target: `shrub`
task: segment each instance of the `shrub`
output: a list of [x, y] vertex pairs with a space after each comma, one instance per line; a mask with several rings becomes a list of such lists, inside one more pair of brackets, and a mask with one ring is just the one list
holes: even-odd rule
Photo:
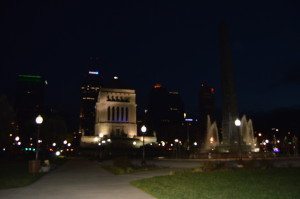
[[132, 163], [131, 162], [128, 158], [129, 157], [120, 157], [113, 159], [113, 165], [117, 167], [126, 168], [132, 167]]

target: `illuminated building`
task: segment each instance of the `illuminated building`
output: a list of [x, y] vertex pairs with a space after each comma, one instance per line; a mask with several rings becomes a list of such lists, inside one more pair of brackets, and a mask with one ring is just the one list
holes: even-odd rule
[[81, 141], [81, 146], [85, 146], [91, 144], [96, 144], [102, 138], [108, 138], [125, 137], [132, 138], [137, 135], [136, 112], [136, 97], [135, 90], [126, 88], [124, 86], [118, 85], [119, 78], [115, 77], [111, 84], [106, 85], [105, 87], [100, 88], [99, 93], [94, 111], [96, 112], [95, 125], [95, 134], [88, 136], [82, 136]]
[[96, 122], [95, 127], [96, 131], [96, 135], [112, 137], [128, 137], [132, 138], [136, 135], [137, 131], [136, 122], [136, 95], [134, 90], [128, 89], [101, 88], [96, 106]]
[[48, 83], [41, 76], [33, 75], [19, 75], [17, 81], [17, 85], [16, 104], [15, 104], [17, 116], [17, 121], [19, 128], [19, 132], [22, 137], [27, 138], [31, 136], [35, 135], [36, 129], [34, 121], [36, 116], [44, 111], [44, 95], [45, 85]]

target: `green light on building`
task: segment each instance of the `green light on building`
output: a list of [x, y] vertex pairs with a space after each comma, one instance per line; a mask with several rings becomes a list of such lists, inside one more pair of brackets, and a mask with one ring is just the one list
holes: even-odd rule
[[33, 75], [20, 75], [18, 76], [20, 81], [35, 82], [40, 82], [42, 81], [42, 77], [41, 76]]

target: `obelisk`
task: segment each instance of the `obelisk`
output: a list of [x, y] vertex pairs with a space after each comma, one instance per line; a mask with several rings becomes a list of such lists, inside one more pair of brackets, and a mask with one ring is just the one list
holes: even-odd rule
[[219, 32], [220, 42], [220, 57], [221, 73], [222, 95], [222, 138], [223, 136], [222, 143], [222, 148], [230, 152], [236, 149], [238, 144], [239, 138], [239, 129], [235, 126], [234, 122], [238, 115], [236, 94], [235, 90], [234, 77], [234, 69], [232, 59], [232, 55], [230, 45], [227, 25], [223, 21], [220, 26]]

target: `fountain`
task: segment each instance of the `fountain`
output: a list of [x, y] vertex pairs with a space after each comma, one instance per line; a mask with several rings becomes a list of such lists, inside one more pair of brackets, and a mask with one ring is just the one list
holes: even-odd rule
[[254, 137], [254, 133], [252, 121], [250, 118], [247, 122], [247, 119], [245, 115], [242, 116], [241, 122], [240, 131], [242, 139], [244, 145], [249, 146], [250, 146], [251, 151], [253, 152], [257, 151], [257, 138]]
[[[258, 149], [257, 144], [257, 140], [254, 136], [253, 124], [251, 119], [247, 120], [246, 116], [244, 115], [241, 120], [241, 125], [239, 128], [239, 132], [241, 136], [241, 143], [242, 151], [247, 152], [258, 152], [257, 149]], [[228, 152], [230, 151], [225, 151], [223, 147], [222, 142], [219, 141], [218, 130], [216, 122], [212, 123], [209, 115], [207, 115], [207, 127], [205, 140], [202, 149], [203, 152], [208, 152], [212, 151], [216, 149], [216, 152]]]
[[234, 75], [234, 69], [231, 50], [228, 30], [225, 22], [222, 22], [220, 26], [219, 37], [220, 35], [220, 55], [222, 95], [222, 117], [221, 130], [222, 140], [220, 143], [218, 137], [218, 131], [217, 127], [216, 122], [212, 124], [208, 115], [207, 124], [206, 137], [202, 149], [203, 152], [209, 152], [213, 150], [219, 153], [237, 154], [241, 157], [243, 153], [247, 152], [256, 151], [256, 144], [257, 146], [256, 140], [254, 137], [253, 127], [251, 119], [247, 121], [246, 115], [242, 117], [241, 125], [234, 123], [239, 116], [237, 104], [237, 98], [235, 90]]
[[207, 128], [205, 140], [203, 147], [204, 152], [205, 151], [209, 151], [213, 150], [219, 145], [219, 141], [218, 130], [216, 122], [211, 123], [211, 120], [209, 115], [207, 115]]

